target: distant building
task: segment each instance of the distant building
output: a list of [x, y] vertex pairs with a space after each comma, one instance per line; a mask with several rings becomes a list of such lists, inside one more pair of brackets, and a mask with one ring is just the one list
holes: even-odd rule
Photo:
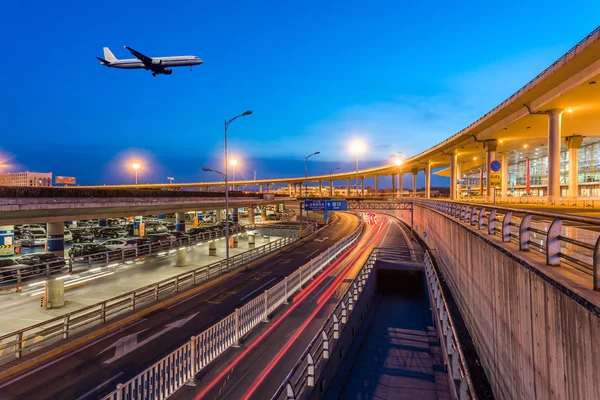
[[0, 186], [24, 186], [47, 187], [52, 186], [52, 173], [24, 172], [19, 172], [17, 173], [6, 173], [0, 174]]

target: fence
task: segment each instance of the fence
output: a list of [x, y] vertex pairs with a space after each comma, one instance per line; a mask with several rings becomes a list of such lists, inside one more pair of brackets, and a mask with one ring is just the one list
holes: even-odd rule
[[[271, 252], [286, 246], [299, 239], [299, 233], [282, 238], [270, 243], [236, 255], [229, 258], [229, 269], [226, 260], [221, 261], [189, 271], [161, 281], [83, 308], [50, 320], [4, 335], [0, 337], [0, 362], [6, 362], [37, 350], [53, 340], [67, 339], [77, 332], [88, 328], [93, 324], [104, 323], [122, 313], [133, 311], [148, 303], [157, 301], [161, 298], [168, 296], [186, 287], [190, 287], [236, 269]], [[307, 228], [310, 233], [316, 229], [316, 224], [311, 224]]]
[[173, 352], [167, 355], [139, 374], [123, 384], [119, 384], [115, 390], [103, 398], [103, 400], [142, 399], [162, 400], [168, 397], [181, 387], [211, 362], [239, 340], [280, 306], [284, 304], [290, 296], [301, 289], [303, 284], [320, 272], [334, 259], [358, 239], [363, 229], [362, 225], [350, 235], [307, 263], [275, 285], [203, 332], [196, 336]]
[[440, 277], [434, 267], [429, 251], [426, 251], [424, 257], [428, 291], [432, 310], [436, 324], [445, 364], [447, 368], [448, 377], [452, 398], [464, 400], [477, 398], [462, 349], [457, 335], [452, 317], [449, 312], [446, 300], [440, 284]]
[[486, 196], [469, 196], [462, 199], [466, 202], [491, 204], [498, 203], [506, 204], [549, 205], [569, 207], [590, 208], [595, 209], [600, 207], [600, 199], [595, 197], [561, 197], [557, 202], [553, 204], [549, 202], [547, 197], [541, 196], [508, 196], [503, 200], [498, 194], [494, 203], [493, 197], [490, 201]]
[[[529, 251], [533, 249], [545, 255], [547, 266], [560, 266], [563, 259], [569, 265], [584, 273], [592, 276], [594, 290], [600, 291], [600, 234], [590, 229], [586, 229], [585, 224], [591, 228], [597, 228], [600, 224], [599, 218], [541, 212], [523, 209], [516, 209], [464, 203], [441, 201], [419, 201], [423, 206], [436, 210], [466, 223], [490, 235], [500, 237], [503, 242], [513, 242], [518, 245], [520, 251]], [[563, 220], [580, 225], [575, 228], [567, 226], [563, 228]], [[541, 219], [551, 219], [550, 223], [532, 220], [532, 216]], [[521, 217], [513, 216], [518, 213]]]

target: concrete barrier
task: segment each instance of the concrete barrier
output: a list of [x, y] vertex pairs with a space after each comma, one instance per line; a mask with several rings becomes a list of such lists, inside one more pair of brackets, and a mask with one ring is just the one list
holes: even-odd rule
[[600, 295], [581, 283], [575, 274], [571, 278], [561, 275], [557, 268], [547, 267], [541, 254], [518, 252], [515, 243], [504, 243], [492, 236], [486, 236], [447, 216], [431, 209], [414, 205], [414, 229], [433, 251], [440, 267], [464, 318], [496, 397], [510, 399], [585, 399], [600, 398], [600, 382], [599, 378], [600, 352], [596, 342], [600, 334]]

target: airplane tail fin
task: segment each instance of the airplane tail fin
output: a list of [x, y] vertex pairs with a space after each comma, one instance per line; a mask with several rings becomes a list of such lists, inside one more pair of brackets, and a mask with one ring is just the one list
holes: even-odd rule
[[116, 61], [118, 60], [113, 54], [108, 47], [104, 47], [103, 49], [104, 53], [104, 59], [105, 59], [110, 62]]

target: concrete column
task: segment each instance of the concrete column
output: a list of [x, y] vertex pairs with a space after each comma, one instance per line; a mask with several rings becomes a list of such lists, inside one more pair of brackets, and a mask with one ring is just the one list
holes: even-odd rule
[[485, 166], [486, 172], [486, 195], [489, 201], [492, 201], [495, 188], [491, 187], [490, 175], [492, 172], [490, 168], [490, 163], [494, 160], [495, 156], [495, 152], [497, 149], [497, 140], [489, 140], [485, 142], [485, 146], [487, 150], [486, 155], [486, 162]]
[[566, 137], [565, 140], [566, 146], [569, 151], [569, 197], [576, 199], [578, 198], [578, 151], [582, 144], [583, 136], [577, 135]]
[[557, 204], [560, 200], [560, 160], [561, 138], [562, 109], [553, 109], [548, 111], [548, 118], [549, 122], [548, 131], [548, 202], [551, 204]]
[[266, 235], [263, 235], [263, 242], [266, 243], [270, 242], [270, 237]]
[[133, 225], [134, 231], [134, 235], [139, 235], [139, 227], [143, 220], [143, 216], [135, 216], [134, 219]]
[[392, 174], [391, 176], [392, 184], [392, 191], [394, 195], [397, 193], [397, 181], [396, 174]]
[[[462, 170], [462, 166], [463, 162], [457, 162], [456, 165], [456, 176], [458, 181], [461, 182], [463, 178]], [[460, 184], [456, 184], [455, 189], [456, 187], [456, 198], [459, 199], [461, 198], [462, 189], [462, 185]]]
[[233, 234], [231, 237], [233, 242], [233, 248], [238, 248], [239, 246], [239, 238], [237, 234]]
[[425, 168], [425, 198], [430, 200], [431, 196], [431, 164], [429, 163], [428, 162]]
[[418, 169], [413, 169], [412, 172], [412, 195], [415, 196], [416, 196], [417, 192], [417, 181]]
[[319, 197], [323, 197], [322, 187], [323, 181], [319, 181], [319, 185], [318, 187], [319, 193]]
[[402, 196], [404, 187], [403, 182], [403, 178], [404, 174], [403, 173], [399, 173], [397, 176], [397, 189], [401, 194]]
[[231, 214], [232, 214], [231, 222], [236, 223], [240, 222], [239, 221], [239, 214], [238, 207], [234, 207], [232, 210]]
[[56, 253], [60, 256], [64, 256], [64, 222], [52, 222], [47, 224], [47, 248], [48, 252]]
[[364, 196], [365, 195], [364, 190], [365, 187], [364, 182], [365, 178], [363, 177], [360, 178], [361, 184], [361, 196]]
[[0, 257], [5, 256], [14, 256], [14, 225], [5, 225], [0, 227]]
[[270, 184], [266, 184], [266, 191], [268, 194], [271, 190]]
[[179, 267], [183, 267], [187, 265], [187, 259], [186, 261], [187, 252], [187, 248], [183, 247], [185, 248], [180, 248], [176, 250], [176, 266]]
[[379, 193], [379, 183], [378, 176], [375, 176], [375, 190], [377, 196]]
[[254, 249], [255, 247], [255, 235], [253, 234], [249, 234], [248, 237], [248, 248], [250, 249]]
[[288, 187], [289, 197], [293, 197], [292, 188], [292, 184], [290, 183], [288, 183]]
[[330, 180], [330, 196], [334, 197], [334, 184], [333, 180]]
[[59, 308], [64, 306], [64, 279], [50, 279], [45, 285], [45, 292], [47, 308]]
[[216, 212], [216, 221], [218, 222], [223, 221], [223, 210], [221, 209], [217, 209]]
[[176, 215], [176, 231], [181, 232], [185, 232], [185, 212], [177, 212]]
[[248, 217], [250, 225], [255, 223], [255, 206], [253, 205], [249, 207], [248, 212]]
[[351, 181], [349, 178], [347, 181], [347, 196], [349, 197], [351, 193]]
[[209, 243], [209, 256], [216, 256], [217, 254], [217, 252], [216, 241], [212, 241], [210, 242]]
[[261, 222], [265, 223], [264, 222], [266, 221], [267, 213], [267, 209], [265, 205], [261, 206]]
[[501, 197], [501, 201], [505, 202], [509, 199], [507, 199], [508, 195], [508, 172], [507, 155], [506, 151], [501, 154], [501, 170], [502, 174]]
[[456, 188], [457, 174], [456, 174], [458, 154], [452, 154], [450, 157], [450, 198], [451, 200], [455, 200], [457, 198], [456, 193]]
[[108, 226], [108, 222], [106, 218], [100, 218], [98, 221], [99, 226], [103, 227]]

